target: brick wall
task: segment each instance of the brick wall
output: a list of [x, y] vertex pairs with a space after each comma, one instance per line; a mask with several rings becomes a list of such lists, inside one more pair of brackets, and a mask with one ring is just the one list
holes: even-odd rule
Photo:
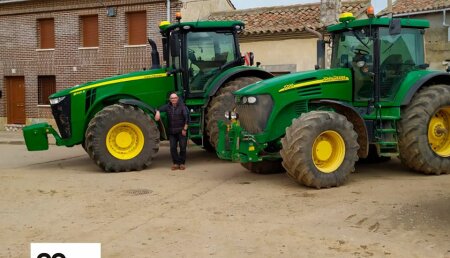
[[[117, 17], [107, 17], [105, 8], [97, 1], [78, 0], [62, 1], [36, 0], [0, 5], [0, 87], [5, 95], [0, 100], [0, 118], [6, 117], [6, 101], [5, 76], [24, 76], [26, 92], [26, 115], [28, 124], [36, 118], [52, 118], [48, 107], [37, 107], [38, 100], [37, 77], [41, 75], [56, 75], [56, 88], [59, 90], [89, 81], [150, 67], [150, 47], [126, 47], [128, 35], [126, 17], [126, 12], [146, 10], [147, 16], [147, 35], [156, 41], [161, 54], [161, 38], [158, 27], [160, 21], [166, 20], [166, 1], [148, 0], [132, 0], [102, 1], [107, 6], [113, 6], [117, 8]], [[90, 14], [98, 14], [99, 24], [99, 49], [81, 49], [80, 16]], [[37, 27], [37, 20], [43, 18], [55, 18], [55, 49], [48, 51], [38, 51], [39, 45]], [[177, 1], [172, 1], [171, 11], [173, 15], [181, 9]], [[16, 73], [11, 73], [14, 68]]]

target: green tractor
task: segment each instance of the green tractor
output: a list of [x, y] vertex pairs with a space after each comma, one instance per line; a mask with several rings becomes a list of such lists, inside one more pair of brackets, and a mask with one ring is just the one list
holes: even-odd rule
[[46, 123], [36, 124], [25, 127], [23, 131], [28, 151], [48, 150], [48, 141], [47, 134], [52, 134], [56, 139], [56, 145], [69, 147], [81, 144], [94, 162], [107, 172], [131, 171], [141, 170], [149, 166], [158, 151], [160, 140], [167, 139], [167, 118], [163, 113], [160, 122], [154, 121], [154, 115], [157, 108], [167, 102], [171, 92], [176, 92], [182, 97], [190, 112], [189, 137], [193, 142], [206, 148], [214, 150], [218, 139], [218, 120], [224, 120], [223, 113], [234, 105], [234, 98], [232, 92], [260, 80], [274, 77], [269, 73], [256, 67], [244, 66], [244, 59], [241, 55], [238, 40], [238, 33], [244, 29], [244, 23], [237, 21], [215, 21], [181, 22], [179, 18], [177, 23], [162, 22], [160, 26], [162, 37], [163, 55], [166, 65], [161, 67], [155, 41], [149, 40], [152, 50], [152, 69], [130, 73], [87, 83], [60, 91], [50, 96], [52, 112], [60, 133]]
[[[267, 173], [286, 170], [288, 175], [299, 183], [317, 188], [341, 186], [355, 168], [355, 162], [359, 159], [398, 156], [403, 164], [410, 169], [427, 174], [450, 173], [450, 73], [427, 70], [428, 65], [424, 63], [424, 33], [429, 24], [426, 20], [379, 18], [355, 20], [350, 13], [341, 16], [340, 23], [328, 27], [332, 51], [331, 68], [302, 72], [270, 79], [251, 85], [234, 93], [236, 105], [235, 109], [226, 113], [231, 122], [220, 122], [219, 146], [217, 152], [220, 158], [239, 162], [246, 168], [256, 173]], [[317, 60], [324, 60], [324, 48], [319, 48]], [[319, 40], [317, 45], [325, 47], [324, 40]]]

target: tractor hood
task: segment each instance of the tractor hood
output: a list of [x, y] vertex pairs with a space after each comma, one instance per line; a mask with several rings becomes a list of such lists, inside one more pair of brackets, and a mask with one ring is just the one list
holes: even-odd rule
[[67, 95], [72, 94], [80, 93], [89, 89], [97, 88], [102, 87], [114, 87], [115, 84], [123, 82], [135, 81], [136, 80], [155, 78], [166, 77], [166, 69], [158, 69], [134, 72], [111, 77], [105, 78], [98, 80], [89, 82], [59, 91], [53, 94], [49, 97], [50, 99], [62, 97]]
[[279, 94], [290, 92], [293, 90], [308, 86], [319, 85], [337, 82], [351, 81], [350, 69], [346, 68], [336, 68], [338, 69], [315, 70], [307, 71], [276, 77], [253, 84], [237, 91], [233, 94], [240, 96], [268, 94]]

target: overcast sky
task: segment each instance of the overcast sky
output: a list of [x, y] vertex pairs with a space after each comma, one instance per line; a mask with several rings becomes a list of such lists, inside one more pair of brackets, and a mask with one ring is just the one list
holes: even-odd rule
[[[237, 9], [242, 9], [260, 7], [268, 6], [281, 5], [287, 5], [298, 4], [307, 3], [320, 2], [320, 0], [231, 0]], [[376, 13], [380, 11], [387, 6], [387, 0], [372, 0], [372, 5], [374, 6], [375, 10]]]

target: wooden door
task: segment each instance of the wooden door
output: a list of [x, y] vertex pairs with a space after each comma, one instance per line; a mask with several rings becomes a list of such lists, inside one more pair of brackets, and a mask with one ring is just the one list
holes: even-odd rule
[[7, 114], [8, 124], [25, 124], [26, 119], [25, 112], [25, 92], [24, 77], [6, 77], [6, 83], [7, 105]]

